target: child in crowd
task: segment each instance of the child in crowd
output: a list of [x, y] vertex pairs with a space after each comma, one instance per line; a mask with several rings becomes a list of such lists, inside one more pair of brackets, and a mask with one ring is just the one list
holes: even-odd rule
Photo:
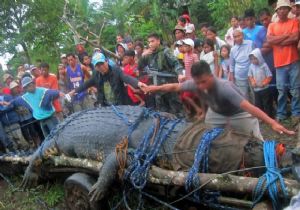
[[[126, 50], [128, 51], [125, 51], [122, 63], [124, 67], [124, 73], [131, 76], [136, 78], [139, 76], [139, 72], [137, 68], [137, 65], [135, 61], [135, 51], [131, 50]], [[142, 90], [138, 90], [129, 85], [127, 85], [127, 91], [128, 95], [133, 103], [136, 104], [138, 104], [140, 106], [145, 106], [144, 95], [141, 91]]]
[[[184, 91], [186, 92], [182, 92], [180, 96], [181, 100], [183, 103], [185, 110], [188, 115], [188, 118], [192, 118], [191, 117], [196, 115], [196, 118], [204, 118], [205, 115], [202, 107], [204, 107], [201, 103], [197, 95], [192, 92], [188, 91]], [[194, 48], [194, 42], [193, 40], [188, 38], [189, 39], [186, 39], [182, 40], [183, 44], [184, 52], [185, 50], [184, 59], [185, 73], [186, 79], [192, 79], [191, 74], [191, 68], [194, 63], [199, 62], [199, 57], [193, 52]]]
[[206, 61], [209, 65], [212, 72], [215, 76], [218, 76], [218, 71], [219, 73], [218, 66], [218, 53], [214, 51], [214, 43], [213, 41], [209, 39], [205, 39], [203, 43], [203, 50], [200, 55], [200, 60], [202, 60]]
[[195, 39], [194, 42], [194, 53], [197, 54], [197, 55], [200, 59], [200, 55], [203, 50], [203, 42], [199, 39]]
[[223, 45], [220, 50], [220, 54], [221, 60], [220, 66], [219, 77], [224, 79], [229, 80], [230, 72], [230, 56], [229, 58], [230, 52], [230, 46], [228, 45]]
[[184, 53], [185, 53], [182, 40], [178, 40], [175, 44], [175, 46], [178, 50], [179, 53], [178, 53], [176, 57], [177, 57], [177, 58], [182, 65], [184, 65]]
[[266, 113], [271, 117], [273, 117], [272, 98], [269, 89], [269, 83], [271, 82], [272, 78], [272, 74], [268, 66], [265, 62], [262, 56], [260, 49], [257, 48], [252, 51], [250, 55], [249, 55], [251, 63], [248, 74], [249, 80], [254, 90], [255, 101], [255, 105]]
[[144, 49], [144, 47], [143, 42], [139, 41], [138, 40], [135, 44], [135, 51], [136, 53], [135, 60], [137, 64], [139, 60], [142, 56]]
[[182, 40], [184, 52], [185, 52], [184, 57], [184, 59], [185, 75], [187, 79], [191, 79], [191, 68], [193, 64], [199, 61], [199, 59], [195, 53], [193, 52], [194, 48], [194, 41], [191, 39], [190, 38]]
[[228, 30], [225, 36], [225, 40], [228, 45], [233, 46], [234, 44], [233, 35], [233, 31], [237, 29], [240, 29], [239, 24], [239, 18], [237, 16], [233, 16], [231, 19], [231, 26]]

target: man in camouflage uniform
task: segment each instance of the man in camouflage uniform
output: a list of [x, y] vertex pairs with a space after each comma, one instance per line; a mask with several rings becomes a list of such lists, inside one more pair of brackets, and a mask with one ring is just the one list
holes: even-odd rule
[[[175, 56], [174, 56], [172, 51], [168, 48], [163, 47], [160, 42], [160, 38], [159, 35], [154, 33], [148, 36], [148, 41], [149, 47], [143, 54], [143, 55], [139, 61], [138, 68], [140, 72], [145, 73], [152, 77], [152, 83], [157, 83], [156, 85], [178, 82], [179, 81], [183, 81], [185, 77], [183, 74], [184, 69]], [[182, 105], [180, 101], [177, 93], [162, 93], [155, 96], [155, 108], [158, 110], [175, 114], [179, 114], [183, 112]]]

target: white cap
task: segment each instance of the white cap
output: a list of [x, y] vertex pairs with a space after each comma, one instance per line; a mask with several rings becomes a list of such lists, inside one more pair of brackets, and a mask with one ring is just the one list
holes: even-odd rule
[[183, 43], [182, 40], [179, 40], [175, 42], [175, 44], [180, 46], [184, 44]]
[[66, 54], [62, 54], [60, 57], [61, 59], [66, 58]]
[[183, 44], [190, 46], [193, 48], [194, 48], [194, 41], [192, 39], [188, 38], [183, 40], [182, 39]]

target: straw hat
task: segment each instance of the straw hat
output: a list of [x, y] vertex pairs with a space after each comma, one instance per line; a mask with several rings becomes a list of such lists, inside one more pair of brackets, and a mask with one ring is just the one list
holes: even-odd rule
[[277, 3], [275, 11], [276, 9], [276, 11], [281, 7], [287, 7], [291, 8], [291, 5], [289, 0], [278, 0]]

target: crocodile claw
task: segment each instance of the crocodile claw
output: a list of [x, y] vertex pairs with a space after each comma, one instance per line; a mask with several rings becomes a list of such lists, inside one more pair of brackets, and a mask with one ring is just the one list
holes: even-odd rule
[[24, 175], [22, 182], [20, 186], [20, 188], [24, 189], [28, 189], [36, 186], [38, 181], [39, 176], [38, 175], [37, 173], [30, 171], [32, 170], [27, 169]]
[[104, 187], [100, 184], [101, 183], [97, 181], [92, 187], [89, 193], [90, 198], [90, 202], [96, 202], [102, 199], [105, 195], [106, 191], [106, 187]]

